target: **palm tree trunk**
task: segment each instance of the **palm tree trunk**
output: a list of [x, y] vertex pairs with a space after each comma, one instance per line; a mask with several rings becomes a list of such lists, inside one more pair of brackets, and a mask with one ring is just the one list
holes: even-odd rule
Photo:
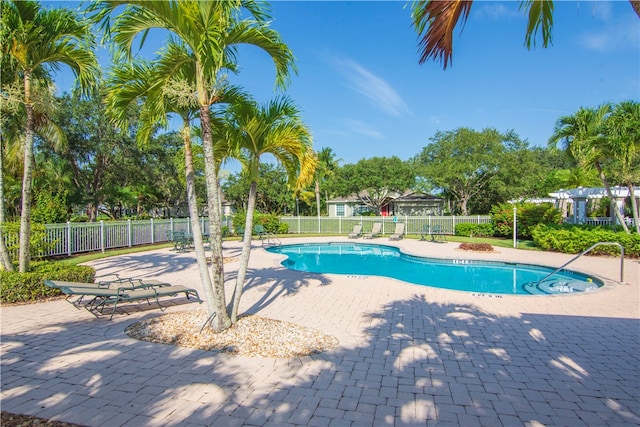
[[4, 145], [2, 135], [0, 135], [0, 259], [2, 267], [7, 271], [14, 271], [12, 261], [5, 242], [3, 229], [5, 221], [4, 189]]
[[637, 200], [634, 193], [634, 187], [633, 183], [629, 182], [628, 185], [629, 194], [631, 198], [632, 214], [634, 219], [634, 223], [637, 235], [638, 234], [640, 234], [640, 227], [639, 214]]
[[210, 234], [212, 281], [212, 286], [204, 287], [209, 313], [209, 324], [216, 331], [222, 331], [232, 325], [226, 309], [226, 300], [224, 286], [224, 262], [222, 248], [221, 225], [221, 214], [220, 209], [217, 170], [213, 146], [211, 124], [208, 105], [200, 105], [200, 119], [202, 132], [203, 148], [205, 160], [205, 174], [208, 203]]
[[247, 207], [241, 259], [240, 266], [237, 274], [235, 290], [233, 296], [233, 304], [231, 314], [231, 322], [236, 324], [238, 313], [240, 300], [242, 294], [247, 270], [251, 252], [253, 223], [253, 218], [255, 210], [257, 189], [257, 181], [253, 180], [251, 183]]
[[[607, 179], [605, 174], [599, 161], [595, 161], [595, 166], [597, 170], [601, 180], [606, 190], [608, 197], [612, 203], [615, 199], [612, 193]], [[626, 233], [631, 234], [622, 216], [617, 208], [614, 208], [614, 213], [618, 222], [623, 228]]]
[[316, 180], [315, 185], [315, 192], [317, 208], [317, 216], [320, 217], [321, 215], [320, 196], [320, 189], [319, 182], [320, 181]]
[[25, 73], [25, 102], [27, 118], [24, 147], [24, 162], [22, 188], [22, 198], [20, 227], [19, 248], [19, 271], [23, 273], [29, 271], [30, 261], [31, 211], [32, 185], [32, 179], [34, 158], [33, 151], [34, 129], [34, 122], [33, 105], [31, 104], [30, 95], [31, 82], [30, 73]]
[[186, 184], [188, 206], [192, 233], [198, 269], [201, 281], [205, 289], [212, 289], [211, 278], [209, 274], [200, 223], [198, 220], [198, 211], [195, 186], [195, 175], [193, 165], [193, 159], [191, 139], [190, 135], [191, 129], [188, 121], [185, 120], [184, 127], [182, 131], [185, 150]]

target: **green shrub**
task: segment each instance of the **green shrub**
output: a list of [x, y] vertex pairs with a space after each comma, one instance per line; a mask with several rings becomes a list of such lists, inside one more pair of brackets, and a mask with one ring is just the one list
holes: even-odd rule
[[288, 234], [289, 232], [289, 224], [287, 223], [280, 222], [278, 226], [278, 229], [277, 234]]
[[462, 223], [455, 226], [455, 235], [459, 236], [472, 237], [490, 237], [494, 235], [494, 231], [493, 224], [489, 223], [478, 224], [466, 223]]
[[[532, 229], [539, 224], [560, 224], [562, 220], [562, 216], [560, 210], [548, 203], [539, 204], [529, 203], [516, 204], [517, 228], [517, 237], [523, 239], [531, 239], [532, 235]], [[495, 231], [495, 235], [499, 236], [508, 237], [513, 235], [513, 204], [504, 203], [496, 206], [491, 209], [492, 222]]]
[[34, 204], [31, 211], [31, 219], [33, 223], [48, 224], [65, 223], [70, 217], [67, 206], [67, 191], [65, 190], [60, 193], [54, 193], [47, 191], [39, 191], [35, 197]]
[[[569, 225], [539, 225], [533, 228], [532, 235], [534, 242], [543, 249], [565, 253], [578, 253], [582, 252], [598, 242], [615, 242], [622, 245], [626, 255], [633, 257], [640, 257], [640, 235], [636, 234], [628, 234], [624, 232], [597, 226]], [[595, 248], [591, 253], [595, 254], [620, 255], [619, 247], [612, 245], [603, 245]]]
[[54, 262], [33, 262], [30, 272], [25, 273], [0, 271], [0, 303], [34, 302], [40, 300], [61, 295], [60, 290], [48, 287], [44, 283], [45, 279], [84, 282], [93, 282], [95, 275], [95, 269], [87, 266], [80, 266]]
[[[280, 222], [280, 218], [279, 215], [273, 214], [266, 214], [255, 212], [253, 224], [256, 225], [262, 225], [267, 232], [274, 234], [285, 234], [289, 232], [288, 224]], [[244, 229], [246, 220], [246, 212], [237, 212], [233, 218], [233, 226], [236, 230], [240, 228]]]
[[[51, 248], [55, 247], [56, 241], [47, 242], [47, 236], [45, 224], [31, 223], [30, 248], [30, 252], [31, 258], [36, 259], [47, 253]], [[2, 226], [7, 244], [7, 248], [12, 259], [12, 260], [17, 261], [19, 254], [19, 242], [20, 222], [5, 222]]]

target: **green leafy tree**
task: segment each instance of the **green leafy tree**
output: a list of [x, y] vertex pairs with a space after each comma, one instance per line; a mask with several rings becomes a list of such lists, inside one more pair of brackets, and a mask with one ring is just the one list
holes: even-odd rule
[[[208, 323], [216, 331], [224, 330], [232, 324], [226, 309], [224, 286], [224, 268], [222, 251], [220, 193], [217, 171], [219, 161], [216, 157], [210, 108], [217, 100], [216, 93], [223, 78], [222, 72], [228, 67], [228, 57], [236, 58], [238, 44], [249, 44], [260, 48], [270, 55], [276, 67], [276, 81], [280, 86], [284, 84], [293, 66], [293, 55], [285, 44], [281, 41], [278, 33], [268, 27], [270, 18], [265, 4], [254, 0], [209, 1], [205, 2], [192, 0], [176, 1], [102, 1], [94, 3], [91, 9], [97, 22], [101, 22], [104, 30], [120, 48], [127, 58], [131, 57], [132, 46], [137, 37], [153, 29], [167, 30], [188, 49], [193, 61], [195, 89], [192, 93], [198, 105], [201, 134], [205, 159], [205, 172], [212, 256], [212, 286], [203, 285], [210, 317]], [[125, 4], [124, 10], [111, 21], [116, 8]], [[241, 19], [241, 12], [245, 13], [253, 19]]]
[[[259, 166], [259, 175], [260, 179], [257, 181], [256, 200], [256, 211], [263, 213], [274, 213], [283, 214], [295, 212], [295, 205], [294, 192], [290, 185], [286, 170], [279, 164], [265, 163], [261, 162]], [[231, 175], [227, 178], [222, 186], [225, 199], [233, 204], [237, 209], [246, 211], [248, 203], [248, 197], [251, 184], [251, 178], [247, 173], [243, 171]]]
[[85, 100], [67, 93], [61, 99], [61, 107], [56, 120], [67, 136], [67, 148], [61, 155], [65, 160], [71, 172], [73, 185], [76, 191], [72, 198], [86, 206], [90, 221], [96, 221], [101, 207], [107, 207], [105, 212], [112, 216], [117, 215], [115, 207], [123, 202], [121, 190], [132, 182], [144, 179], [143, 169], [138, 161], [140, 157], [132, 136], [125, 132], [117, 131], [109, 120], [102, 97], [98, 96]]
[[362, 203], [372, 209], [379, 215], [383, 206], [387, 203], [391, 197], [414, 187], [416, 174], [411, 164], [395, 157], [374, 157], [367, 159], [363, 159], [354, 164], [345, 165], [337, 170], [333, 185], [334, 192], [340, 196], [357, 195]]
[[504, 155], [510, 145], [520, 146], [521, 142], [514, 132], [501, 133], [494, 129], [486, 129], [480, 132], [467, 128], [459, 128], [452, 131], [438, 132], [430, 139], [431, 143], [422, 150], [414, 159], [424, 179], [432, 188], [440, 189], [456, 203], [462, 215], [469, 215], [468, 207], [470, 200], [479, 195], [500, 172], [501, 167], [508, 156]]
[[286, 169], [289, 185], [295, 190], [300, 190], [310, 183], [314, 176], [317, 161], [312, 148], [312, 140], [309, 128], [301, 121], [300, 112], [290, 98], [284, 97], [273, 100], [265, 106], [260, 106], [251, 100], [239, 101], [229, 106], [226, 117], [225, 135], [229, 145], [242, 163], [246, 173], [251, 181], [247, 202], [246, 219], [241, 258], [233, 299], [231, 317], [232, 324], [237, 322], [239, 304], [243, 289], [250, 256], [254, 214], [255, 210], [261, 158], [266, 155], [270, 155]]
[[35, 105], [37, 101], [35, 82], [49, 76], [49, 72], [55, 70], [62, 64], [69, 66], [76, 76], [79, 87], [84, 90], [92, 89], [100, 72], [93, 50], [94, 41], [90, 26], [69, 9], [43, 9], [37, 1], [5, 1], [1, 3], [2, 13], [0, 32], [0, 46], [2, 46], [2, 65], [10, 64], [10, 70], [20, 77], [23, 83], [21, 96], [26, 112], [26, 124], [25, 128], [20, 237], [19, 266], [20, 273], [28, 271], [30, 262], [30, 247], [32, 187], [32, 178], [34, 163], [34, 153]]
[[[415, 0], [412, 5], [412, 19], [413, 25], [420, 38], [420, 64], [430, 59], [441, 60], [445, 69], [452, 60], [453, 48], [453, 33], [459, 21], [463, 26], [469, 15], [473, 2], [472, 0]], [[525, 36], [525, 44], [528, 50], [536, 46], [537, 34], [541, 35], [543, 49], [552, 43], [552, 33], [554, 9], [554, 2], [550, 0], [520, 0], [520, 9], [528, 15], [528, 21]], [[629, 0], [636, 13], [640, 18], [640, 0]]]

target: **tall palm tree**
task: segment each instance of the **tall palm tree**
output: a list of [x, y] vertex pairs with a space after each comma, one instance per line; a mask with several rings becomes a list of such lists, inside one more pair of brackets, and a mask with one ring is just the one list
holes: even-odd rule
[[[159, 125], [166, 126], [168, 114], [176, 114], [182, 119], [183, 125], [181, 131], [184, 147], [184, 170], [191, 229], [193, 237], [197, 263], [201, 280], [205, 287], [212, 288], [212, 282], [207, 265], [204, 247], [204, 240], [200, 224], [196, 192], [194, 158], [192, 139], [192, 123], [199, 111], [196, 99], [192, 95], [194, 91], [195, 64], [193, 57], [182, 43], [171, 41], [153, 62], [137, 61], [131, 64], [122, 63], [114, 66], [107, 81], [107, 94], [106, 99], [108, 110], [120, 128], [126, 128], [129, 123], [128, 109], [134, 102], [141, 101], [142, 107], [138, 123], [139, 128], [136, 137], [138, 144], [146, 144], [154, 131]], [[223, 87], [219, 91], [219, 100], [231, 99], [237, 92], [236, 88]]]
[[[595, 167], [610, 200], [615, 200], [603, 167], [604, 163], [612, 157], [608, 144], [608, 139], [605, 133], [605, 121], [611, 110], [611, 104], [604, 104], [596, 109], [580, 108], [574, 115], [560, 117], [555, 124], [554, 131], [549, 141], [552, 146], [562, 142], [565, 150], [576, 160], [578, 167]], [[618, 222], [628, 234], [629, 232], [627, 225], [618, 209], [614, 209], [614, 213]]]
[[37, 1], [2, 1], [2, 26], [0, 30], [0, 43], [2, 54], [11, 64], [10, 69], [19, 76], [23, 84], [21, 96], [26, 112], [26, 120], [24, 144], [24, 158], [20, 231], [19, 272], [27, 272], [30, 264], [30, 219], [32, 192], [32, 179], [34, 163], [34, 151], [35, 105], [38, 101], [34, 84], [35, 78], [49, 75], [49, 71], [54, 71], [64, 64], [70, 67], [76, 77], [81, 90], [87, 91], [93, 87], [100, 74], [100, 70], [93, 51], [94, 39], [87, 22], [80, 20], [73, 11], [65, 9], [43, 9]]
[[[472, 0], [415, 0], [412, 5], [412, 17], [413, 25], [420, 37], [420, 65], [430, 59], [439, 60], [443, 63], [443, 68], [447, 68], [452, 59], [453, 47], [453, 33], [459, 21], [463, 26], [469, 15], [473, 2]], [[525, 44], [528, 49], [535, 45], [538, 32], [542, 35], [542, 46], [546, 47], [552, 43], [552, 35], [554, 4], [553, 0], [520, 0], [520, 9], [528, 14], [528, 22], [525, 37]], [[640, 17], [640, 0], [629, 0], [636, 14]]]
[[250, 256], [252, 232], [261, 157], [270, 153], [285, 169], [294, 192], [303, 188], [311, 182], [316, 166], [316, 158], [312, 148], [312, 140], [310, 130], [301, 120], [299, 110], [289, 98], [283, 97], [274, 100], [262, 107], [251, 100], [230, 104], [227, 115], [228, 125], [226, 136], [230, 146], [236, 145], [235, 151], [243, 164], [244, 171], [250, 178], [250, 184], [243, 241], [241, 263], [238, 271], [232, 306], [231, 317], [233, 322], [237, 321], [239, 303], [243, 288]]
[[[7, 72], [16, 79], [12, 84], [9, 80], [3, 81], [2, 90], [6, 97], [0, 108], [0, 122], [2, 143], [0, 165], [0, 224], [4, 223], [6, 214], [4, 202], [5, 196], [5, 171], [12, 171], [16, 176], [22, 173], [24, 168], [25, 152], [24, 148], [26, 135], [26, 109], [21, 96], [22, 83], [17, 75]], [[48, 77], [35, 76], [32, 80], [33, 103], [33, 134], [50, 143], [56, 151], [63, 150], [66, 145], [66, 136], [58, 125], [50, 118], [57, 107], [54, 94], [55, 88]], [[7, 249], [4, 239], [0, 236], [0, 259], [4, 268], [9, 271], [13, 271], [12, 257]], [[0, 234], [4, 231], [0, 229]]]
[[[167, 125], [167, 114], [174, 113], [181, 117], [183, 124], [181, 131], [184, 147], [185, 180], [190, 221], [200, 278], [205, 288], [212, 288], [212, 283], [207, 266], [202, 232], [198, 216], [198, 210], [195, 187], [195, 176], [192, 145], [192, 122], [199, 110], [194, 98], [175, 91], [180, 84], [186, 93], [192, 82], [194, 63], [187, 51], [179, 43], [170, 42], [164, 51], [164, 55], [153, 63], [138, 61], [131, 64], [121, 63], [113, 67], [107, 82], [107, 94], [106, 99], [108, 110], [120, 128], [127, 128], [129, 117], [127, 113], [131, 104], [138, 101], [143, 103], [138, 123], [139, 127], [136, 137], [138, 144], [146, 144], [151, 136], [154, 129], [159, 125]], [[167, 69], [175, 71], [167, 73]]]
[[[276, 83], [283, 86], [293, 66], [293, 54], [281, 40], [278, 33], [268, 27], [269, 16], [264, 3], [253, 0], [216, 0], [208, 1], [186, 0], [178, 1], [117, 0], [95, 2], [89, 10], [95, 12], [95, 21], [102, 22], [103, 31], [131, 58], [132, 46], [138, 35], [145, 36], [151, 29], [165, 29], [185, 45], [193, 57], [195, 89], [193, 93], [197, 101], [204, 153], [211, 240], [212, 262], [212, 286], [204, 286], [211, 327], [217, 332], [230, 327], [231, 322], [226, 310], [221, 230], [220, 192], [216, 171], [217, 160], [214, 149], [210, 108], [217, 100], [216, 91], [220, 82], [220, 74], [227, 65], [228, 58], [236, 58], [238, 44], [248, 44], [256, 46], [267, 52], [273, 60], [276, 68]], [[124, 11], [111, 20], [115, 9], [126, 4]], [[240, 19], [240, 10], [247, 12], [253, 19]]]
[[[316, 169], [315, 184], [315, 193], [318, 218], [321, 214], [321, 203], [320, 196], [321, 184], [335, 175], [335, 171], [337, 170], [339, 159], [336, 159], [335, 154], [330, 147], [324, 147], [317, 153], [318, 165]], [[325, 193], [325, 199], [329, 198]]]
[[606, 121], [606, 125], [609, 135], [609, 146], [619, 163], [619, 174], [622, 182], [627, 186], [631, 200], [632, 211], [636, 232], [640, 234], [640, 224], [637, 200], [634, 194], [634, 183], [640, 182], [640, 103], [636, 101], [624, 101], [615, 106], [612, 113]]

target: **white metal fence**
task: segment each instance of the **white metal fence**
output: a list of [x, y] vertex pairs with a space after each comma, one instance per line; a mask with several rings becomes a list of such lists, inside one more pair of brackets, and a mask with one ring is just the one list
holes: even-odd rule
[[[172, 232], [184, 232], [189, 234], [191, 230], [189, 218], [160, 220], [156, 219], [133, 221], [113, 221], [90, 223], [73, 223], [45, 225], [44, 243], [38, 257], [69, 256], [79, 253], [102, 251], [109, 249], [146, 245], [171, 241]], [[380, 217], [365, 216], [367, 217], [281, 217], [281, 222], [288, 224], [290, 234], [312, 234], [345, 235], [352, 231], [354, 224], [361, 224], [364, 232], [370, 231], [374, 222], [381, 222], [383, 234], [392, 234], [397, 222], [405, 222], [405, 233], [417, 235], [422, 233], [426, 226], [433, 228], [438, 227], [441, 233], [454, 234], [456, 225], [462, 223], [471, 223], [478, 224], [491, 222], [490, 216], [470, 216]], [[12, 256], [17, 257], [18, 235], [4, 233], [5, 241], [12, 252]], [[208, 217], [199, 219], [203, 233], [209, 233]], [[231, 229], [231, 218], [225, 218], [223, 225], [227, 226]]]
[[438, 227], [443, 234], [454, 234], [456, 225], [462, 223], [482, 224], [491, 222], [491, 216], [420, 216], [376, 217], [372, 216], [352, 217], [281, 217], [281, 222], [288, 224], [290, 233], [301, 234], [348, 234], [356, 224], [362, 225], [364, 233], [370, 231], [374, 223], [381, 222], [383, 234], [392, 234], [398, 221], [405, 224], [405, 234], [412, 234], [417, 235], [422, 233], [426, 225], [431, 229]]

